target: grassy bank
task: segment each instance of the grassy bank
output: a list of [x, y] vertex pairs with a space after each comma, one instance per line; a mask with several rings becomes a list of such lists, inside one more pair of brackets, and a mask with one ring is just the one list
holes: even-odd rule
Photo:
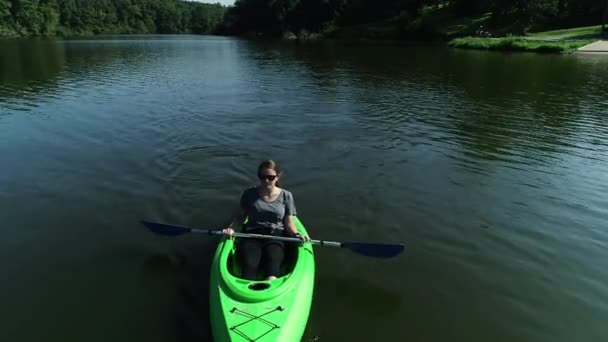
[[597, 40], [601, 38], [602, 34], [601, 29], [601, 25], [596, 25], [598, 26], [581, 27], [569, 29], [558, 30], [532, 33], [526, 36], [527, 39], [559, 40]]
[[[449, 46], [456, 48], [507, 51], [519, 51], [545, 53], [569, 53], [596, 40], [601, 39], [601, 25], [548, 31], [542, 30], [548, 26], [539, 24], [531, 28], [542, 32], [529, 33], [524, 36], [520, 36], [515, 33], [521, 31], [521, 27], [517, 22], [509, 21], [496, 21], [492, 12], [481, 12], [475, 15], [467, 16], [459, 15], [453, 7], [443, 4], [424, 7], [418, 17], [413, 19], [404, 15], [373, 22], [347, 27], [332, 27], [331, 32], [324, 32], [325, 36], [335, 38], [378, 40], [420, 40], [449, 41]], [[483, 34], [486, 38], [478, 37]]]
[[474, 49], [485, 50], [510, 51], [536, 52], [539, 53], [571, 53], [581, 47], [593, 42], [593, 40], [585, 41], [554, 41], [532, 40], [521, 37], [491, 38], [484, 38], [466, 37], [452, 40], [448, 45], [454, 48]]
[[458, 38], [449, 42], [449, 46], [455, 48], [507, 51], [518, 51], [548, 53], [570, 53], [601, 38], [601, 26], [591, 26], [589, 27], [584, 27], [560, 30], [533, 33], [522, 37], [486, 38], [470, 37]]

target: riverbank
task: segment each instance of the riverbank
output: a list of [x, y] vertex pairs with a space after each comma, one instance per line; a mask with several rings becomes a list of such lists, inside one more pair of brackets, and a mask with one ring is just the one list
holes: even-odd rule
[[582, 47], [587, 45], [593, 42], [593, 40], [577, 41], [551, 41], [533, 40], [523, 37], [488, 38], [465, 37], [455, 39], [449, 42], [447, 46], [455, 48], [485, 50], [506, 51], [535, 52], [538, 53], [571, 53]]
[[499, 38], [479, 37], [468, 37], [452, 39], [447, 45], [454, 48], [486, 50], [511, 51], [518, 51], [544, 53], [571, 53], [601, 38], [601, 26], [593, 26], [533, 33], [525, 36], [511, 36]]
[[486, 50], [535, 52], [540, 53], [571, 53], [602, 38], [602, 25], [579, 27], [547, 31], [547, 25], [540, 25], [530, 28], [533, 33], [521, 34], [528, 30], [522, 30], [521, 24], [509, 22], [498, 22], [492, 12], [482, 12], [475, 15], [457, 15], [454, 9], [448, 6], [428, 6], [422, 10], [420, 17], [414, 20], [405, 16], [400, 16], [374, 22], [347, 27], [341, 27], [325, 33], [327, 37], [339, 39], [376, 40], [438, 41], [447, 42], [449, 47], [456, 48]]

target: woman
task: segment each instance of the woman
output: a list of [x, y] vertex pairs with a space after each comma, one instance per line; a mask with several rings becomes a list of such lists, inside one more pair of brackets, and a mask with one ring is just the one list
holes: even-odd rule
[[[239, 208], [232, 223], [223, 232], [227, 235], [232, 236], [234, 232], [242, 227], [244, 232], [269, 235], [298, 237], [305, 241], [309, 241], [309, 237], [303, 237], [298, 233], [292, 216], [296, 215], [296, 210], [293, 195], [287, 190], [280, 188], [279, 181], [281, 174], [279, 166], [273, 160], [268, 160], [261, 163], [258, 168], [258, 177], [261, 185], [245, 190], [241, 197]], [[262, 261], [263, 270], [267, 280], [273, 280], [277, 278], [284, 255], [285, 245], [282, 241], [246, 238], [238, 241], [237, 250], [243, 269], [243, 278], [251, 280], [257, 279], [258, 269]], [[243, 228], [244, 219], [248, 218], [247, 223]]]

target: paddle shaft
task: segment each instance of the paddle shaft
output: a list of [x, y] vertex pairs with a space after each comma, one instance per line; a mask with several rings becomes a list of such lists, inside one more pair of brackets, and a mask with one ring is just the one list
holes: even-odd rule
[[[236, 232], [231, 236], [238, 237], [248, 238], [267, 239], [288, 242], [303, 242], [303, 240], [299, 238], [294, 238], [279, 236], [258, 234], [244, 233], [240, 233]], [[310, 240], [309, 242], [316, 245], [326, 246], [333, 247], [341, 247], [342, 243], [338, 242], [321, 240]], [[191, 228], [191, 232], [195, 233], [199, 233], [211, 235], [226, 235], [220, 230], [207, 230]]]
[[[362, 255], [379, 258], [391, 258], [403, 252], [404, 248], [403, 244], [364, 243], [352, 242], [339, 242], [319, 240], [310, 240], [309, 242], [313, 244], [323, 246], [345, 248]], [[226, 235], [220, 230], [205, 230], [165, 224], [142, 221], [145, 226], [152, 231], [158, 234], [170, 236], [177, 236], [189, 233], [196, 233], [214, 236], [218, 235], [222, 236]], [[278, 236], [235, 232], [232, 236], [235, 237], [263, 239], [299, 243], [305, 242], [299, 238]]]

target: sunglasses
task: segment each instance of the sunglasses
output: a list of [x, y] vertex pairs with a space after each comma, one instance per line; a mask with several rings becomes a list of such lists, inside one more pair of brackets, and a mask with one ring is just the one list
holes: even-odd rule
[[258, 175], [258, 177], [260, 180], [264, 180], [273, 181], [277, 178], [277, 175]]

